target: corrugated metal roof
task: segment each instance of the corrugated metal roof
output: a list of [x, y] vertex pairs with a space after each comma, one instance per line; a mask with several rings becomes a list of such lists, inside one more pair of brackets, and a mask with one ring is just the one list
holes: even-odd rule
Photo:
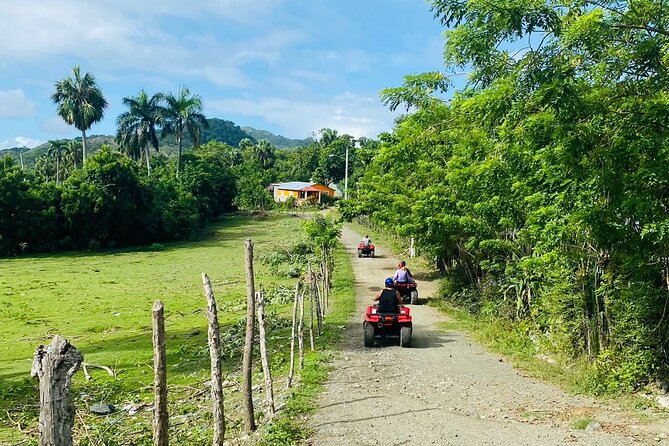
[[297, 181], [291, 182], [281, 183], [275, 184], [275, 188], [283, 190], [287, 190], [300, 191], [318, 183], [302, 182]]

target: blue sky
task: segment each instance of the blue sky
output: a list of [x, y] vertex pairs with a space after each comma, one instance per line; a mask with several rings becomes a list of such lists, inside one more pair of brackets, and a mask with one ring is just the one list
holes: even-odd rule
[[428, 3], [420, 0], [217, 0], [184, 2], [176, 0], [0, 0], [0, 145], [0, 149], [24, 145], [31, 147], [50, 139], [79, 136], [79, 132], [61, 121], [50, 98], [56, 81], [70, 74], [74, 64], [93, 74], [110, 104], [103, 121], [93, 126], [88, 134], [114, 134], [116, 118], [122, 112], [121, 97], [136, 95], [141, 87], [150, 93], [176, 91], [181, 83], [202, 97], [206, 115], [300, 139], [325, 126], [356, 136], [375, 137], [379, 132], [390, 130], [396, 116], [381, 105], [377, 93], [385, 87], [400, 85], [405, 74], [442, 69], [442, 27], [432, 18]]

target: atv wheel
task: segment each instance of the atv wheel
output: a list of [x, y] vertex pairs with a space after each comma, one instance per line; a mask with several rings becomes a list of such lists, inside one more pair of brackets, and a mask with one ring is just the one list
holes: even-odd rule
[[374, 330], [375, 332], [374, 327], [373, 325], [369, 323], [365, 323], [363, 328], [364, 332], [364, 346], [367, 347], [373, 347], [375, 335]]
[[372, 258], [375, 257], [375, 251], [373, 250], [371, 250], [370, 255]]
[[362, 256], [362, 250], [358, 249], [358, 258], [361, 258]]
[[417, 290], [413, 290], [415, 291], [411, 291], [410, 299], [410, 303], [413, 305], [419, 304], [418, 303], [418, 294]]
[[412, 328], [413, 327], [407, 326], [402, 326], [400, 332], [400, 346], [403, 347], [409, 347], [411, 342]]

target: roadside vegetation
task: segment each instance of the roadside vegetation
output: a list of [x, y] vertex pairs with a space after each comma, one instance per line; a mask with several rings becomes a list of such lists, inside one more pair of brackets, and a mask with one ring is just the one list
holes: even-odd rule
[[[436, 19], [446, 25], [445, 71], [408, 76], [404, 86], [383, 90], [381, 99], [392, 109], [405, 107], [413, 112], [399, 119], [393, 132], [381, 135], [381, 148], [341, 211], [346, 218], [365, 217], [377, 226], [406, 239], [414, 236], [419, 251], [436, 261], [444, 275], [441, 295], [446, 301], [473, 314], [498, 320], [539, 354], [561, 357], [566, 363], [588, 362], [588, 391], [598, 393], [633, 391], [668, 375], [669, 321], [669, 265], [667, 253], [669, 170], [667, 118], [669, 85], [665, 58], [659, 56], [669, 43], [666, 12], [659, 1], [615, 2], [551, 2], [503, 4], [435, 0], [430, 3]], [[443, 93], [453, 87], [452, 80], [463, 69], [470, 71], [466, 85], [446, 101]]]

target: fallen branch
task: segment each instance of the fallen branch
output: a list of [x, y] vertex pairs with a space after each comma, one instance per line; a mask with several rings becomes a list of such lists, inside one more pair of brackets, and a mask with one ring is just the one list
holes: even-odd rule
[[108, 374], [113, 377], [116, 378], [116, 376], [112, 369], [106, 366], [102, 365], [93, 364], [85, 363], [85, 362], [81, 364], [82, 366], [83, 372], [85, 377], [87, 381], [90, 381], [92, 378], [88, 372], [87, 367], [103, 369], [103, 370], [107, 371]]

